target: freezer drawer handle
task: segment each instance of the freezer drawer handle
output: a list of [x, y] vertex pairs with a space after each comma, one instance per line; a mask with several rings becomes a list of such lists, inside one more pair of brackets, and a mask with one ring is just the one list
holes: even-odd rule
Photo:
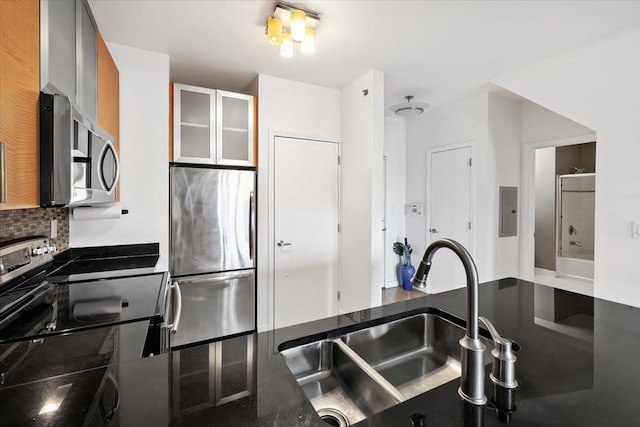
[[206, 282], [210, 284], [229, 281], [230, 280], [237, 279], [250, 276], [254, 274], [252, 270], [251, 272], [243, 272], [226, 274], [222, 275], [212, 276], [203, 276], [192, 279], [180, 280], [176, 282], [182, 285], [201, 283]]
[[175, 334], [177, 333], [181, 316], [182, 306], [182, 297], [180, 288], [178, 282], [173, 282], [171, 287], [175, 294], [176, 298], [176, 310], [174, 318], [173, 323], [167, 326], [171, 334]]

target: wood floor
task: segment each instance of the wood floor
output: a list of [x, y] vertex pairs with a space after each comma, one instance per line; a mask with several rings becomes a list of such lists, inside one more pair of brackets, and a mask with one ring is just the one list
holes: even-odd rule
[[382, 304], [384, 305], [406, 300], [408, 300], [425, 296], [425, 293], [418, 290], [414, 289], [410, 291], [406, 291], [401, 287], [397, 287], [391, 288], [382, 289]]

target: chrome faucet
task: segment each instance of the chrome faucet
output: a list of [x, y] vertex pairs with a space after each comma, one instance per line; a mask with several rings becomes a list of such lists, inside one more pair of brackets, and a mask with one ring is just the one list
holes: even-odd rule
[[419, 288], [425, 288], [427, 277], [432, 265], [432, 260], [435, 253], [439, 248], [447, 248], [454, 252], [463, 263], [467, 278], [467, 324], [465, 337], [460, 340], [461, 350], [461, 362], [462, 368], [461, 385], [458, 391], [463, 400], [474, 405], [484, 405], [487, 400], [484, 390], [484, 360], [483, 355], [485, 347], [479, 338], [478, 291], [478, 275], [476, 266], [469, 252], [459, 243], [450, 239], [439, 239], [430, 244], [426, 250], [415, 274], [411, 281], [413, 285]]

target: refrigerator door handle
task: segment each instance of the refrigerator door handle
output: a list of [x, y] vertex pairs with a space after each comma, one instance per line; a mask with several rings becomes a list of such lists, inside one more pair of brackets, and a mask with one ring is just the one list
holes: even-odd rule
[[172, 291], [173, 290], [176, 297], [175, 302], [176, 300], [176, 306], [175, 315], [173, 319], [173, 323], [169, 324], [167, 327], [172, 335], [177, 333], [181, 316], [182, 308], [182, 297], [180, 287], [178, 282], [174, 282], [171, 286]]
[[197, 276], [192, 278], [184, 279], [176, 279], [176, 283], [181, 285], [194, 284], [205, 282], [212, 284], [216, 283], [225, 282], [233, 279], [237, 279], [254, 275], [254, 270], [224, 273], [217, 273], [209, 275], [205, 275]]
[[255, 219], [255, 194], [251, 190], [249, 198], [250, 198], [249, 203], [249, 256], [250, 260], [254, 261], [255, 241], [255, 223], [254, 225]]

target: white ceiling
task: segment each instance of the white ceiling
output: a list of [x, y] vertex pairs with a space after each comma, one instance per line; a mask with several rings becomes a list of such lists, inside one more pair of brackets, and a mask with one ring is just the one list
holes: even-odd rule
[[277, 48], [269, 45], [264, 34], [266, 17], [272, 12], [275, 1], [109, 0], [91, 0], [91, 6], [104, 38], [108, 41], [170, 54], [172, 81], [245, 92], [250, 82], [260, 73], [336, 88], [341, 88], [373, 67], [385, 72], [385, 102], [387, 106], [400, 102], [405, 94], [414, 94], [418, 100], [436, 104], [461, 96], [496, 77], [637, 23], [640, 19], [640, 1], [386, 1], [382, 0], [320, 1], [292, 1], [304, 7], [319, 12], [322, 18], [317, 34], [317, 52], [310, 56], [303, 56], [297, 47], [293, 58], [280, 58]]

